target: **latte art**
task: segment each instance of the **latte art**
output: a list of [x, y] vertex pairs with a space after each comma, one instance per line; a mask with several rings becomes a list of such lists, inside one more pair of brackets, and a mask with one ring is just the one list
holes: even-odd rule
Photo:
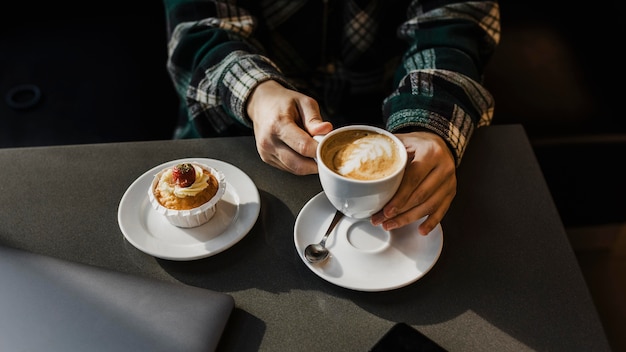
[[400, 160], [397, 147], [392, 139], [384, 135], [375, 132], [360, 130], [351, 130], [336, 135], [326, 143], [322, 153], [322, 157], [327, 166], [340, 175], [350, 178], [361, 180], [371, 180], [383, 178], [396, 172], [399, 167]]

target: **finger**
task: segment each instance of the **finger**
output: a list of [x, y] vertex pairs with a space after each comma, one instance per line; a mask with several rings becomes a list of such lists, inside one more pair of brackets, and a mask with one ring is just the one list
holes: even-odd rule
[[282, 149], [277, 149], [278, 161], [281, 165], [281, 169], [288, 171], [295, 175], [302, 175], [317, 174], [318, 172], [317, 164], [312, 158], [306, 157], [294, 152], [291, 148], [280, 148]]
[[[317, 174], [317, 164], [313, 159], [301, 155], [295, 151], [277, 136], [273, 137], [262, 141], [257, 141], [257, 149], [262, 160], [268, 164], [282, 170], [298, 175]], [[303, 133], [308, 138], [312, 138], [305, 133]], [[297, 131], [303, 131], [298, 128]]]
[[416, 205], [424, 202], [431, 197], [437, 192], [443, 190], [444, 193], [455, 192], [456, 186], [456, 177], [454, 165], [438, 164], [434, 165], [426, 162], [413, 162], [408, 166], [401, 184], [401, 192], [398, 192], [398, 196], [391, 199], [389, 203], [385, 206], [384, 213], [387, 217], [395, 216], [394, 212], [399, 213], [403, 212]]
[[294, 124], [288, 124], [281, 131], [281, 139], [292, 149], [297, 153], [305, 157], [314, 158], [316, 153], [317, 143], [311, 136], [328, 133], [332, 130], [332, 124], [322, 120], [318, 104], [316, 100], [305, 95], [301, 95], [296, 99], [297, 117], [295, 120], [302, 125]]
[[423, 199], [420, 192], [423, 186], [421, 172], [419, 164], [415, 163], [411, 163], [407, 168], [404, 175], [398, 190], [390, 200], [383, 208], [381, 212], [372, 217], [372, 224], [377, 225], [383, 221], [394, 217], [401, 213], [402, 213], [420, 203]]
[[299, 111], [304, 130], [308, 132], [312, 136], [319, 135], [323, 135], [329, 133], [333, 128], [332, 124], [327, 121], [323, 121], [319, 108], [319, 106], [315, 100], [307, 97], [309, 99], [303, 99], [299, 101]]
[[294, 152], [301, 156], [309, 158], [314, 158], [316, 154], [317, 142], [304, 130], [295, 124], [287, 124], [280, 132], [279, 137], [282, 142]]
[[387, 220], [396, 216], [407, 209], [406, 204], [413, 198], [412, 195], [419, 182], [415, 171], [408, 167], [406, 170], [400, 185], [397, 191], [385, 206], [378, 212], [372, 215], [370, 219], [372, 225], [377, 226], [383, 223], [383, 221]]
[[405, 226], [418, 220], [427, 217], [424, 221], [418, 228], [418, 232], [422, 235], [426, 235], [432, 231], [440, 222], [447, 211], [448, 210], [454, 196], [442, 190], [426, 201], [393, 218], [387, 220], [382, 223], [382, 228], [388, 231]]
[[428, 216], [424, 222], [422, 222], [418, 228], [418, 233], [421, 235], [425, 236], [431, 233], [443, 219], [443, 215], [439, 216], [437, 215], [439, 214], [433, 214], [429, 216]]
[[450, 206], [453, 200], [455, 194], [448, 194], [434, 211], [430, 212], [426, 219], [422, 222], [418, 228], [418, 232], [422, 235], [427, 235], [434, 230], [437, 225], [442, 221]]
[[[416, 186], [412, 180], [417, 176], [411, 171], [407, 171], [405, 178], [408, 182], [403, 181], [406, 192], [396, 194], [400, 197], [393, 197], [382, 211], [372, 216], [372, 224], [377, 225], [382, 224], [384, 229], [390, 229], [404, 226], [425, 216], [429, 216], [435, 214], [434, 219], [441, 220], [456, 193], [456, 179], [453, 173], [449, 174], [445, 171], [442, 176], [436, 169], [431, 171], [423, 181]], [[425, 225], [432, 224], [432, 220]]]
[[315, 119], [305, 120], [304, 128], [311, 136], [322, 135], [327, 134], [332, 131], [333, 127], [331, 123], [327, 121], [324, 121], [320, 119], [314, 118]]

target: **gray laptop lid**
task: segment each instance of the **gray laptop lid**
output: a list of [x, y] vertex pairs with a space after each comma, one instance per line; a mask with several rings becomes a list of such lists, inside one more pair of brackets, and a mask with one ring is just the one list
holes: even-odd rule
[[214, 351], [234, 306], [234, 299], [228, 294], [185, 285], [180, 285], [131, 275], [0, 246], [0, 351], [179, 351]]

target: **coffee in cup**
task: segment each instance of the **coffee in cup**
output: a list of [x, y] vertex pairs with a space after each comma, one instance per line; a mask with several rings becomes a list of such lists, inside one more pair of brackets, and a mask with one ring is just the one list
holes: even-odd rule
[[386, 177], [392, 174], [404, 165], [401, 160], [397, 146], [395, 141], [385, 134], [370, 130], [354, 129], [348, 129], [335, 134], [328, 138], [321, 149], [321, 161], [334, 172], [347, 178], [359, 180], [374, 180]]
[[353, 125], [339, 128], [326, 135], [313, 137], [319, 142], [316, 155], [320, 181], [327, 197], [333, 206], [348, 216], [359, 219], [366, 218], [379, 211], [391, 198], [397, 190], [402, 179], [407, 159], [406, 149], [401, 141], [395, 135], [381, 128], [365, 125]]

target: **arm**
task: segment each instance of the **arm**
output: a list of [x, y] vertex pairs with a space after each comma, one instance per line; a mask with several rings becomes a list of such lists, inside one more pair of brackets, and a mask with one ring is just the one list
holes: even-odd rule
[[493, 116], [494, 102], [492, 96], [481, 85], [483, 70], [499, 41], [500, 34], [499, 7], [496, 1], [456, 2], [452, 1], [436, 2], [439, 7], [433, 7], [429, 1], [422, 1], [420, 6], [413, 7], [408, 20], [399, 27], [399, 35], [410, 44], [409, 50], [404, 54], [402, 65], [397, 69], [395, 83], [397, 88], [384, 102], [383, 110], [388, 130], [395, 132], [427, 130], [441, 136], [452, 151], [458, 166], [471, 135], [476, 127], [489, 125]]
[[259, 25], [251, 10], [243, 8], [236, 2], [164, 0], [167, 22], [168, 48], [168, 57], [167, 68], [181, 101], [185, 114], [189, 119], [188, 128], [181, 136], [188, 137], [225, 135], [240, 127], [252, 127], [251, 121], [247, 118], [245, 102], [258, 84], [271, 79], [289, 88], [289, 84], [284, 78], [277, 67], [263, 54], [261, 46], [253, 39]]
[[427, 235], [444, 218], [456, 194], [456, 171], [474, 129], [491, 123], [494, 104], [493, 98], [480, 84], [484, 66], [498, 43], [500, 33], [498, 4], [492, 1], [455, 3], [446, 2], [440, 7], [432, 7], [425, 0], [421, 6], [412, 7], [412, 16], [400, 27], [399, 35], [411, 43], [396, 74], [397, 89], [384, 101], [383, 111], [388, 129], [398, 135], [406, 146], [410, 158], [400, 188], [383, 210], [372, 216], [372, 223], [388, 230], [400, 227], [427, 216], [426, 220], [419, 226], [420, 234]]

